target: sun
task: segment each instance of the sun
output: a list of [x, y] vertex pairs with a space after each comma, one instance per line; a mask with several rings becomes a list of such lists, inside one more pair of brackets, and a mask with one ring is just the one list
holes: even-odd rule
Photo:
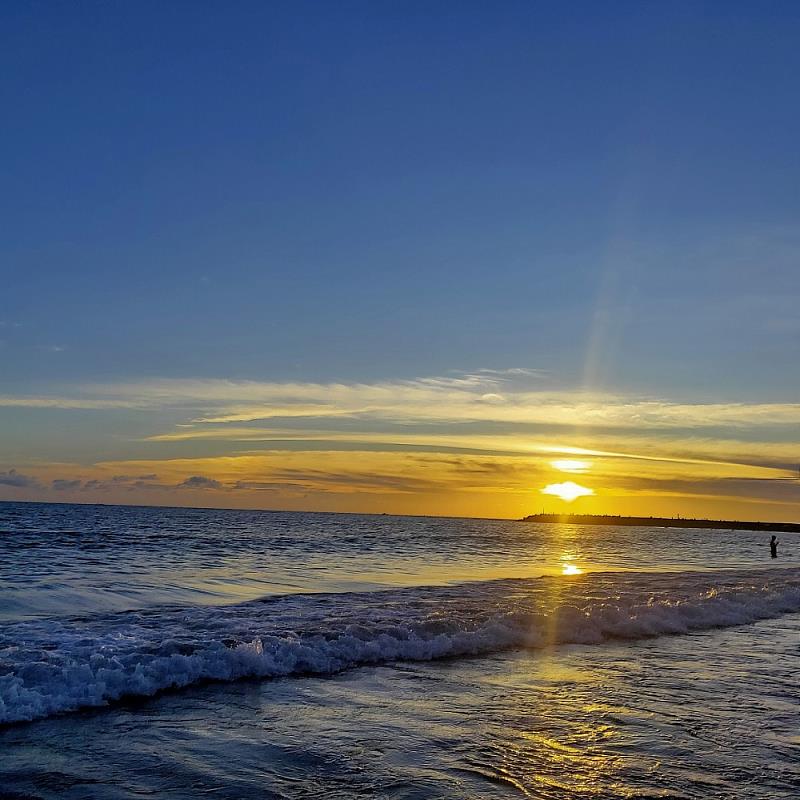
[[540, 490], [543, 494], [554, 495], [567, 502], [571, 502], [580, 497], [594, 494], [594, 490], [571, 481], [560, 483], [550, 484]]

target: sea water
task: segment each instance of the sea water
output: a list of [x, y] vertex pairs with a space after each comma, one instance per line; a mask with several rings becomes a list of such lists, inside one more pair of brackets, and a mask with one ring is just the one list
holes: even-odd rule
[[389, 797], [799, 797], [800, 786], [800, 535], [780, 534], [780, 560], [769, 559], [768, 534], [742, 531], [546, 525], [514, 521], [5, 503], [0, 512], [0, 798]]

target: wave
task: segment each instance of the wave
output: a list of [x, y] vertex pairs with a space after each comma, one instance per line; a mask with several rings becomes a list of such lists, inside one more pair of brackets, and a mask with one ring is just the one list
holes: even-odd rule
[[12, 623], [0, 626], [0, 724], [28, 721], [88, 707], [99, 707], [128, 696], [145, 696], [202, 682], [334, 673], [353, 667], [402, 660], [421, 660], [478, 655], [518, 648], [537, 648], [567, 643], [599, 644], [613, 639], [633, 639], [744, 624], [800, 610], [800, 569], [762, 571], [703, 573], [596, 573], [583, 576], [504, 580], [459, 585], [356, 593], [279, 596], [221, 608], [165, 608], [79, 618]]

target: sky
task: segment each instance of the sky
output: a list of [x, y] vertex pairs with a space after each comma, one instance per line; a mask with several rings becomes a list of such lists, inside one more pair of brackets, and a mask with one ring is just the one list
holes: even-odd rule
[[800, 519], [800, 104], [800, 8], [795, 3], [267, 2], [28, 2], [0, 8], [0, 153], [0, 499], [512, 517], [539, 512], [649, 514], [776, 520]]

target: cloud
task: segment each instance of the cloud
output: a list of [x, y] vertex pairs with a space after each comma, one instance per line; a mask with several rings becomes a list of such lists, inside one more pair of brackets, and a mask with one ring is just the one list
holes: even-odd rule
[[299, 450], [316, 451], [322, 449], [436, 452], [499, 456], [539, 456], [592, 457], [610, 460], [698, 465], [707, 464], [733, 469], [743, 468], [755, 476], [778, 477], [793, 469], [800, 444], [790, 436], [774, 442], [728, 438], [716, 438], [679, 435], [662, 436], [639, 431], [607, 432], [538, 428], [534, 426], [512, 426], [510, 430], [453, 424], [435, 429], [428, 427], [392, 426], [384, 430], [340, 430], [318, 427], [297, 429], [230, 425], [204, 426], [149, 437], [152, 442], [179, 442], [191, 440], [227, 441], [232, 444], [247, 443], [260, 448], [249, 451], [254, 453], [266, 450]]
[[285, 485], [293, 487], [301, 487], [307, 490], [351, 492], [355, 491], [378, 492], [395, 492], [412, 493], [428, 491], [441, 486], [437, 481], [424, 477], [390, 473], [386, 472], [379, 474], [354, 470], [334, 472], [324, 470], [287, 468], [277, 470], [272, 473], [273, 485]]
[[605, 492], [609, 495], [622, 496], [640, 494], [648, 496], [703, 497], [725, 498], [748, 503], [774, 503], [797, 504], [800, 499], [800, 483], [795, 479], [762, 479], [743, 477], [689, 476], [629, 475], [620, 475], [615, 477], [613, 483]]
[[11, 469], [5, 472], [0, 472], [0, 485], [10, 486], [16, 488], [37, 488], [40, 486], [39, 482], [36, 478], [20, 473], [15, 469]]
[[[288, 497], [309, 497], [309, 507], [356, 505], [358, 493], [377, 505], [382, 494], [404, 509], [418, 513], [412, 502], [461, 503], [457, 508], [482, 515], [493, 502], [492, 513], [506, 513], [501, 506], [511, 494], [530, 495], [544, 503], [541, 489], [561, 478], [550, 462], [558, 458], [592, 462], [583, 479], [595, 493], [581, 502], [607, 510], [605, 497], [634, 497], [631, 502], [648, 501], [643, 495], [733, 498], [776, 498], [776, 502], [791, 502], [795, 486], [785, 481], [800, 449], [800, 403], [685, 402], [667, 398], [547, 388], [534, 370], [483, 370], [407, 380], [334, 383], [166, 379], [76, 386], [50, 395], [0, 397], [0, 405], [109, 411], [136, 409], [157, 422], [135, 445], [142, 458], [86, 465], [38, 465], [33, 478], [2, 472], [4, 485], [73, 488], [123, 499], [133, 495], [148, 501], [174, 489], [219, 490], [210, 496], [235, 504], [256, 503], [258, 493], [279, 505]], [[192, 497], [175, 491], [175, 503]]]
[[53, 489], [57, 491], [68, 491], [80, 489], [82, 483], [81, 479], [54, 479], [51, 484]]
[[539, 379], [546, 378], [549, 373], [545, 370], [525, 368], [518, 368], [498, 369], [491, 369], [487, 368], [476, 370], [474, 374], [482, 376], [493, 376], [502, 379], [518, 378], [522, 377]]
[[235, 490], [250, 490], [272, 492], [279, 492], [285, 488], [305, 488], [298, 484], [295, 486], [281, 482], [270, 482], [250, 480], [239, 480], [231, 487]]
[[[160, 384], [158, 391], [173, 391], [172, 401], [217, 408], [217, 412], [200, 415], [194, 421], [201, 424], [223, 424], [304, 417], [312, 419], [339, 418], [394, 421], [404, 424], [464, 421], [551, 425], [573, 427], [631, 429], [690, 429], [714, 427], [791, 426], [800, 424], [800, 403], [678, 403], [665, 399], [576, 391], [531, 391], [504, 381], [501, 392], [497, 378], [476, 375], [459, 378], [433, 378], [372, 384], [293, 384], [208, 381], [201, 383], [174, 382], [170, 388]], [[144, 394], [143, 387], [131, 387], [131, 396]]]
[[717, 436], [733, 430], [800, 426], [800, 403], [676, 402], [667, 398], [567, 390], [532, 389], [530, 385], [531, 370], [510, 370], [500, 371], [482, 370], [475, 373], [369, 383], [318, 383], [169, 379], [78, 386], [69, 393], [51, 396], [0, 396], [0, 405], [39, 408], [129, 409], [182, 411], [198, 430], [204, 426], [266, 421], [330, 420], [391, 423], [406, 425], [465, 423], [560, 426], [566, 429], [664, 431], [714, 429]]
[[[107, 502], [147, 502], [195, 503], [201, 493], [215, 504], [238, 507], [262, 507], [425, 514], [514, 517], [545, 507], [554, 511], [575, 492], [559, 483], [566, 476], [552, 465], [554, 451], [574, 456], [579, 448], [549, 446], [536, 451], [497, 454], [407, 450], [273, 449], [249, 453], [194, 457], [100, 462], [90, 466], [64, 463], [37, 466], [35, 474], [46, 500], [50, 485], [66, 485], [69, 474], [84, 480], [79, 491], [90, 492]], [[579, 480], [588, 493], [580, 501], [584, 511], [603, 513], [687, 513], [724, 517], [736, 512], [781, 519], [800, 506], [800, 482], [792, 480], [765, 479], [793, 475], [781, 469], [708, 461], [686, 462], [654, 458], [637, 461], [616, 452], [582, 451], [580, 457], [589, 465]], [[157, 484], [140, 478], [162, 476]], [[114, 482], [114, 478], [137, 479]]]
[[0, 407], [25, 408], [58, 409], [72, 410], [79, 409], [95, 410], [112, 409], [133, 409], [147, 407], [137, 400], [127, 400], [108, 398], [95, 398], [82, 396], [78, 393], [74, 396], [50, 395], [39, 396], [27, 395], [0, 395]]
[[[51, 478], [44, 477], [40, 478], [22, 474], [13, 469], [6, 472], [0, 472], [0, 484], [17, 488], [50, 489], [57, 492], [79, 491], [92, 492], [125, 489], [123, 490], [172, 488], [156, 482], [158, 477], [156, 473], [150, 473], [138, 475], [115, 475], [109, 478], [92, 478], [85, 480], [81, 478], [65, 478], [61, 477]], [[50, 466], [59, 469], [71, 466], [62, 464]]]
[[[159, 470], [177, 487], [200, 489], [207, 488], [224, 489], [228, 492], [306, 492], [340, 494], [368, 493], [373, 494], [422, 494], [449, 491], [481, 491], [487, 487], [501, 491], [511, 487], [524, 490], [538, 474], [539, 467], [528, 458], [507, 459], [469, 456], [457, 457], [443, 457], [435, 453], [399, 452], [288, 451], [259, 454], [191, 459], [170, 459], [159, 462]], [[105, 464], [97, 467], [107, 469], [113, 465]]]
[[148, 488], [169, 488], [157, 482], [159, 476], [155, 473], [133, 475], [117, 474], [109, 478], [94, 478], [86, 481], [82, 486], [83, 491], [99, 491], [119, 489]]
[[214, 479], [199, 475], [195, 475], [186, 479], [177, 485], [180, 488], [205, 489], [221, 489], [223, 484]]

